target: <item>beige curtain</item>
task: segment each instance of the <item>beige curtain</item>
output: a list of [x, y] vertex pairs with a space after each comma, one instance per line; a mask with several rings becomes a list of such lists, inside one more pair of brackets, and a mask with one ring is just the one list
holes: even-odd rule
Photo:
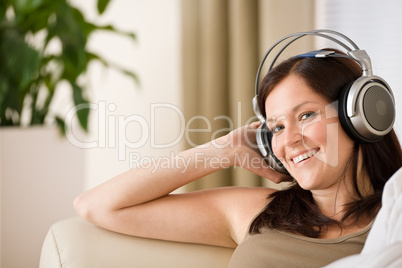
[[[254, 96], [254, 85], [256, 73], [261, 57], [272, 43], [289, 33], [314, 29], [314, 0], [182, 0], [182, 31], [183, 41], [182, 45], [183, 107], [189, 131], [186, 139], [187, 147], [199, 145], [253, 120], [253, 114], [251, 101]], [[219, 171], [195, 182], [188, 186], [188, 190], [192, 190], [231, 185], [248, 186], [261, 186], [267, 184], [267, 179], [262, 179], [247, 171], [237, 167]], [[303, 50], [311, 47], [312, 41], [307, 40], [298, 44], [294, 49], [290, 49], [290, 53], [295, 53], [295, 49]]]

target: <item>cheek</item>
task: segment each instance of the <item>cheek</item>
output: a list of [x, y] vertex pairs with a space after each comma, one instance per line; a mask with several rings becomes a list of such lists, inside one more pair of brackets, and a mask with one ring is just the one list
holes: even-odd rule
[[326, 122], [321, 121], [317, 121], [309, 124], [304, 125], [302, 128], [302, 132], [303, 142], [307, 142], [311, 141], [315, 144], [326, 145], [328, 140], [331, 140], [337, 136], [336, 125], [338, 124], [326, 124]]
[[282, 155], [281, 151], [278, 141], [280, 142], [280, 139], [277, 138], [277, 136], [274, 136], [271, 141], [271, 149], [275, 156], [277, 157], [281, 157], [283, 154]]
[[340, 125], [339, 136], [339, 150], [342, 152], [350, 152], [353, 150], [355, 143], [343, 129]]
[[306, 141], [308, 139], [323, 145], [338, 144], [341, 135], [342, 136], [343, 129], [341, 128], [340, 123], [337, 116], [330, 117], [324, 116], [320, 116], [312, 121], [307, 123], [302, 126], [302, 134]]
[[286, 154], [285, 153], [285, 146], [283, 145], [284, 143], [282, 134], [277, 136], [274, 136], [272, 140], [271, 141], [271, 149], [276, 158], [279, 160], [283, 163], [284, 163]]
[[321, 147], [321, 151], [315, 155], [318, 159], [330, 166], [335, 167], [340, 165], [344, 165], [346, 160], [345, 156], [348, 156], [350, 152], [353, 147], [353, 141], [348, 137], [346, 133], [342, 128], [339, 122], [333, 122], [322, 124], [317, 124], [315, 128], [311, 127], [307, 132], [306, 128], [305, 135], [305, 139], [313, 140], [313, 145], [317, 145]]

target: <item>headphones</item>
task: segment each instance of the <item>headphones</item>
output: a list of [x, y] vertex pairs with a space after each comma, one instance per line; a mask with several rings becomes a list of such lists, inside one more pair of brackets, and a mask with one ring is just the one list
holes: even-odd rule
[[[348, 37], [338, 32], [330, 30], [312, 30], [314, 31], [301, 32], [290, 34], [282, 38], [271, 46], [264, 56], [258, 68], [255, 85], [255, 96], [253, 99], [253, 106], [254, 112], [261, 124], [256, 133], [256, 138], [257, 144], [262, 155], [271, 168], [281, 173], [288, 174], [287, 170], [273, 152], [271, 143], [273, 135], [267, 125], [266, 119], [260, 111], [257, 100], [259, 88], [259, 81], [262, 68], [268, 56], [274, 48], [286, 40], [288, 40], [274, 57], [268, 69], [268, 73], [272, 68], [280, 55], [291, 43], [305, 36], [315, 36], [328, 39], [336, 43], [341, 46], [347, 51], [347, 55], [323, 50], [310, 52], [295, 56], [305, 58], [319, 58], [340, 57], [353, 59], [362, 67], [362, 76], [346, 86], [342, 90], [338, 102], [338, 113], [339, 119], [343, 128], [348, 135], [358, 143], [373, 143], [378, 141], [392, 130], [395, 119], [395, 100], [391, 89], [387, 83], [381, 78], [373, 75], [372, 70], [371, 61], [365, 50], [360, 50], [358, 46]], [[340, 40], [347, 41], [348, 45]], [[353, 49], [349, 47], [351, 45]]]

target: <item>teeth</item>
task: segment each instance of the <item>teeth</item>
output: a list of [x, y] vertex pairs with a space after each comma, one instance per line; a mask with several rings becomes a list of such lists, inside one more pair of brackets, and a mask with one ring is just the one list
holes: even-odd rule
[[306, 153], [298, 156], [293, 159], [294, 164], [296, 164], [302, 161], [315, 155], [316, 153], [316, 151], [310, 151]]

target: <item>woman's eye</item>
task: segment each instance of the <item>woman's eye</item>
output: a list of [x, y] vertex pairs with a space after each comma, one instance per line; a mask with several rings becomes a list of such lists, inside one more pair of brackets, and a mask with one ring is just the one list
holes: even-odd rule
[[272, 133], [275, 134], [279, 132], [283, 129], [285, 128], [282, 126], [276, 125], [278, 126], [274, 126], [271, 130]]
[[300, 120], [306, 120], [316, 115], [316, 113], [314, 112], [307, 112], [303, 113], [300, 117]]

